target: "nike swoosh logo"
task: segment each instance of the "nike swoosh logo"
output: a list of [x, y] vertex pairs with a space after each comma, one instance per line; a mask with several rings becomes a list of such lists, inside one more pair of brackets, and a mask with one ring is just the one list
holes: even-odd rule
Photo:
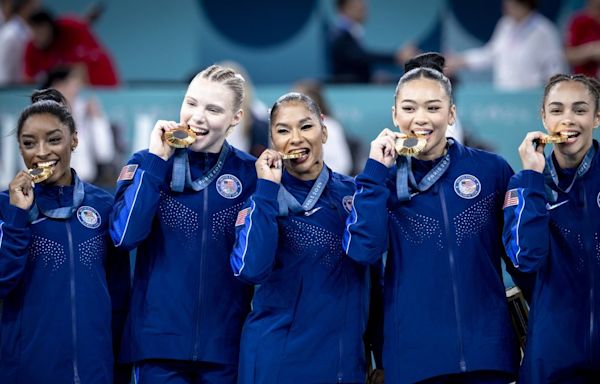
[[552, 210], [562, 205], [563, 205], [569, 201], [570, 200], [564, 200], [566, 201], [562, 201], [562, 202], [550, 205], [549, 203], [546, 203], [546, 209], [548, 210]]
[[308, 211], [304, 212], [305, 217], [306, 216], [310, 216], [312, 215], [321, 209], [323, 207], [318, 207], [314, 208]]

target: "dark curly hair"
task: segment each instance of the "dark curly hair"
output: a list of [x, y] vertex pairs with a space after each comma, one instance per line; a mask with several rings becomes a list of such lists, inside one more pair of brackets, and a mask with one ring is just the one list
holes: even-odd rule
[[18, 120], [16, 134], [19, 136], [26, 120], [33, 115], [44, 114], [50, 114], [56, 117], [63, 124], [68, 127], [71, 134], [76, 133], [75, 123], [68, 103], [62, 93], [54, 89], [43, 89], [34, 91], [31, 96], [31, 104], [24, 109], [21, 113]]
[[434, 52], [428, 52], [414, 57], [407, 61], [404, 66], [405, 73], [398, 82], [395, 92], [395, 99], [402, 85], [414, 79], [425, 78], [437, 81], [441, 84], [448, 95], [450, 99], [450, 103], [453, 104], [452, 87], [450, 80], [444, 75], [443, 70], [445, 63], [445, 59], [441, 54]]

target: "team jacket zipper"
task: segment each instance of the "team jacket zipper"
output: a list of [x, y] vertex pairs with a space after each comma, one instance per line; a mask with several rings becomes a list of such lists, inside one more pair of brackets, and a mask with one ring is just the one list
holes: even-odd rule
[[77, 322], [76, 299], [75, 272], [75, 262], [73, 240], [71, 226], [69, 221], [66, 221], [66, 226], [69, 245], [69, 254], [70, 276], [70, 288], [71, 310], [72, 334], [73, 360], [73, 368], [74, 384], [80, 384], [81, 382], [78, 369], [77, 336]]
[[[199, 338], [201, 318], [202, 316], [203, 294], [204, 268], [204, 261], [207, 256], [206, 252], [207, 234], [208, 216], [208, 186], [203, 189], [203, 202], [202, 221], [203, 225], [201, 239], [200, 265], [199, 270], [198, 297], [198, 302], [196, 310], [196, 325], [194, 341], [194, 346], [192, 360], [197, 362], [198, 358]], [[208, 154], [203, 154], [206, 156], [204, 160], [204, 171], [206, 171], [208, 160]]]
[[[338, 336], [338, 350], [339, 354], [337, 374], [337, 383], [342, 383], [344, 374], [343, 369], [343, 361], [344, 345], [343, 341], [344, 330], [345, 326], [342, 326], [339, 331]], [[348, 301], [344, 299], [344, 310], [342, 313], [346, 319], [348, 315]], [[348, 278], [344, 277], [344, 285], [346, 288], [346, 292], [348, 289], [348, 284], [347, 279]], [[343, 260], [340, 268], [345, 269], [345, 264]]]
[[460, 356], [459, 365], [461, 372], [466, 372], [467, 366], [464, 354], [464, 344], [461, 325], [461, 318], [459, 308], [459, 301], [458, 288], [456, 282], [456, 268], [454, 254], [452, 246], [453, 243], [450, 238], [450, 228], [446, 203], [445, 200], [445, 196], [443, 187], [439, 187], [440, 194], [440, 198], [445, 228], [447, 242], [449, 263], [451, 274], [452, 285], [454, 302], [455, 314], [457, 325], [457, 330], [459, 349]]
[[[589, 280], [590, 285], [589, 292], [590, 307], [589, 326], [589, 344], [590, 350], [589, 355], [590, 359], [590, 363], [594, 363], [594, 335], [595, 329], [594, 325], [595, 309], [595, 275], [594, 270], [593, 247], [590, 247], [589, 239], [585, 243], [586, 252], [588, 260]], [[583, 186], [583, 206], [584, 218], [583, 223], [587, 223], [589, 218], [588, 211], [587, 193], [586, 192], [585, 186]]]

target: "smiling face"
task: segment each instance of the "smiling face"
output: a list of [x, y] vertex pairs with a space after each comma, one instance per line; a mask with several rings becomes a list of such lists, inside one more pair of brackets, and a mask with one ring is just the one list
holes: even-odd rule
[[562, 134], [569, 134], [569, 139], [564, 143], [554, 145], [554, 156], [572, 159], [567, 163], [579, 163], [593, 143], [593, 130], [600, 122], [600, 115], [593, 97], [583, 83], [576, 81], [562, 81], [553, 86], [548, 92], [545, 98], [542, 113], [543, 124], [550, 135]]
[[77, 138], [76, 134], [71, 134], [67, 126], [61, 123], [59, 119], [53, 115], [48, 113], [30, 115], [25, 121], [19, 134], [19, 147], [24, 162], [27, 168], [35, 168], [41, 166], [49, 166], [53, 167], [53, 174], [43, 183], [47, 184], [66, 185], [71, 185], [71, 170], [70, 166], [71, 152], [77, 145]]
[[437, 158], [443, 155], [446, 144], [446, 139], [445, 135], [447, 127], [455, 122], [455, 106], [451, 105], [450, 98], [442, 85], [436, 80], [425, 78], [416, 78], [401, 85], [396, 96], [396, 103], [392, 110], [392, 116], [394, 123], [403, 133], [415, 135], [425, 136], [428, 143], [417, 157], [420, 159], [429, 160]]
[[290, 101], [279, 105], [276, 113], [272, 116], [271, 125], [271, 137], [274, 149], [279, 152], [285, 154], [300, 152], [301, 156], [297, 159], [285, 160], [285, 166], [289, 173], [302, 180], [313, 180], [317, 178], [323, 167], [323, 145], [327, 139], [327, 128], [322, 124], [320, 116], [313, 112], [301, 101]]
[[220, 83], [197, 77], [190, 83], [180, 110], [180, 122], [189, 126], [197, 136], [196, 142], [190, 146], [191, 150], [198, 152], [206, 152], [219, 153], [230, 129], [239, 123], [243, 113], [241, 109], [234, 111], [234, 96], [232, 91], [224, 85]]

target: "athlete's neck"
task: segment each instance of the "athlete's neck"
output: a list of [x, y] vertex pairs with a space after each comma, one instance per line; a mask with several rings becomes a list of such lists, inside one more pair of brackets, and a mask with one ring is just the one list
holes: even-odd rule
[[554, 155], [558, 164], [561, 169], [565, 169], [574, 168], [578, 167], [589, 150], [594, 143], [590, 143], [581, 150], [574, 154], [564, 154], [554, 148]]
[[436, 146], [425, 153], [421, 153], [416, 156], [417, 159], [422, 160], [428, 160], [428, 161], [437, 159], [445, 155], [447, 151], [447, 140], [445, 139]]

